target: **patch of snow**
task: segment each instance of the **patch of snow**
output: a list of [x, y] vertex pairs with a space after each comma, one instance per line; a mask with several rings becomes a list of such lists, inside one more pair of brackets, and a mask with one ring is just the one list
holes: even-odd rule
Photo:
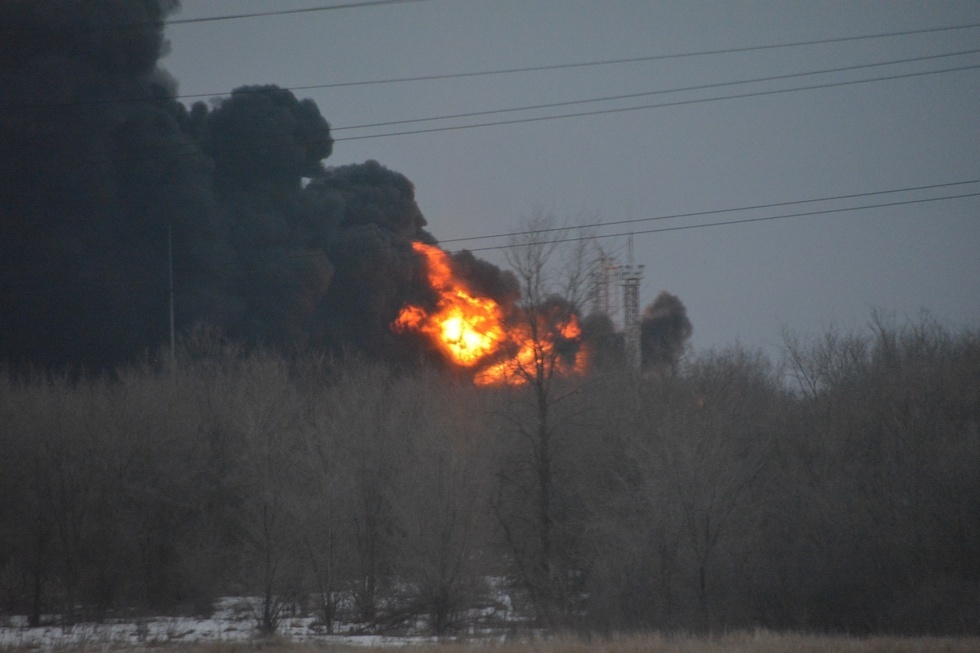
[[[153, 617], [107, 620], [103, 623], [78, 623], [70, 626], [57, 625], [57, 615], [46, 616], [43, 622], [51, 624], [33, 628], [27, 627], [27, 617], [22, 615], [7, 616], [0, 620], [0, 650], [22, 649], [48, 653], [52, 651], [79, 648], [147, 647], [178, 643], [244, 642], [258, 639], [255, 616], [260, 605], [257, 598], [225, 597], [215, 601], [213, 614], [209, 617]], [[439, 638], [417, 634], [398, 636], [375, 634], [358, 634], [359, 627], [354, 624], [334, 624], [335, 634], [327, 635], [316, 617], [306, 615], [285, 617], [279, 624], [277, 636], [300, 642], [312, 641], [365, 646], [386, 646], [410, 645], [434, 642]], [[485, 608], [472, 615], [480, 622], [492, 613], [492, 608]], [[427, 625], [424, 620], [415, 624], [418, 633], [424, 632]]]
[[[135, 647], [179, 643], [244, 642], [258, 639], [257, 615], [261, 614], [261, 599], [253, 597], [223, 597], [213, 601], [213, 613], [207, 617], [177, 617], [161, 616], [108, 619], [103, 623], [81, 623], [61, 627], [58, 615], [44, 615], [41, 627], [29, 628], [26, 615], [0, 616], [0, 650], [27, 649], [41, 653], [83, 647], [92, 648]], [[332, 635], [325, 634], [325, 626], [308, 610], [302, 610], [295, 606], [289, 606], [279, 625], [277, 636], [297, 642], [320, 642], [370, 646], [412, 645], [437, 641], [436, 637], [428, 636], [429, 622], [423, 617], [417, 617], [402, 626], [398, 636], [373, 632], [363, 624], [335, 622]], [[487, 595], [482, 603], [466, 611], [461, 620], [463, 627], [457, 634], [468, 637], [492, 638], [529, 626], [528, 617], [519, 611], [504, 578], [486, 578]], [[352, 602], [341, 597], [341, 604], [347, 604]], [[344, 611], [352, 615], [353, 609]]]

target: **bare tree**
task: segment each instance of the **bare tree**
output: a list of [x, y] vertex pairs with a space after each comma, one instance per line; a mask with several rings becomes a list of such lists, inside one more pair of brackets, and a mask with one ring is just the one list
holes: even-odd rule
[[412, 431], [402, 432], [411, 442], [411, 447], [402, 463], [406, 469], [390, 497], [396, 532], [402, 536], [395, 554], [396, 573], [407, 583], [412, 601], [408, 607], [428, 615], [432, 631], [439, 635], [451, 628], [465, 606], [471, 605], [480, 598], [488, 561], [484, 553], [487, 542], [486, 499], [489, 482], [487, 456], [490, 434], [484, 425], [473, 388], [457, 387], [451, 379], [427, 373], [406, 380], [399, 391], [412, 394], [422, 407], [421, 420]]
[[305, 413], [290, 377], [287, 362], [276, 355], [256, 354], [243, 359], [225, 389], [223, 410], [228, 426], [240, 436], [241, 460], [236, 481], [240, 494], [237, 530], [243, 557], [246, 586], [259, 592], [260, 602], [255, 614], [259, 631], [266, 634], [275, 633], [289, 605], [297, 599], [303, 588], [301, 580], [301, 536], [302, 480], [299, 475], [303, 468], [296, 464], [302, 449]]
[[55, 485], [53, 461], [57, 458], [60, 444], [55, 437], [56, 389], [49, 382], [33, 379], [26, 384], [4, 376], [0, 402], [0, 421], [4, 426], [0, 431], [0, 445], [5, 453], [0, 459], [3, 497], [0, 506], [2, 549], [4, 578], [19, 577], [22, 588], [6, 587], [6, 604], [27, 611], [29, 626], [38, 627], [44, 610], [52, 608], [54, 588], [50, 586], [56, 573], [57, 557], [55, 530], [59, 516], [55, 511]]
[[518, 327], [527, 335], [522, 338], [530, 353], [527, 357], [518, 356], [511, 370], [517, 383], [510, 386], [509, 401], [499, 410], [519, 449], [506, 452], [497, 475], [499, 481], [494, 506], [499, 524], [520, 581], [529, 592], [541, 619], [554, 624], [570, 606], [577, 575], [567, 551], [571, 534], [560, 522], [565, 506], [559, 504], [562, 489], [556, 486], [564, 431], [575, 412], [573, 406], [562, 406], [579, 391], [579, 382], [562, 376], [562, 371], [575, 367], [579, 344], [575, 338], [565, 338], [567, 326], [578, 321], [576, 315], [584, 288], [584, 240], [574, 238], [572, 248], [562, 246], [570, 231], [557, 226], [554, 217], [540, 212], [523, 221], [506, 254], [521, 289]]
[[952, 333], [924, 315], [919, 321], [898, 325], [878, 312], [871, 316], [868, 333], [841, 333], [835, 329], [808, 343], [787, 337], [787, 367], [800, 382], [801, 434], [792, 441], [807, 512], [798, 521], [812, 545], [806, 573], [797, 574], [812, 620], [845, 629], [896, 628], [903, 630], [953, 629], [976, 610], [975, 589], [980, 583], [977, 564], [944, 564], [937, 561], [976, 559], [978, 477], [977, 394], [978, 363], [975, 333]]
[[390, 589], [393, 548], [396, 543], [392, 510], [390, 499], [404, 469], [401, 464], [406, 458], [411, 439], [405, 437], [416, 429], [423, 410], [412, 393], [399, 390], [401, 383], [399, 375], [383, 366], [356, 359], [338, 367], [333, 376], [329, 391], [325, 393], [319, 410], [323, 411], [317, 424], [320, 437], [326, 437], [342, 473], [330, 482], [342, 498], [340, 502], [344, 509], [342, 539], [352, 554], [351, 573], [346, 580], [355, 598], [358, 618], [371, 625], [383, 616], [379, 612], [380, 597]]
[[310, 481], [305, 514], [307, 525], [303, 533], [305, 551], [308, 558], [321, 625], [328, 634], [333, 634], [338, 611], [342, 583], [350, 574], [350, 556], [343, 540], [344, 520], [349, 512], [347, 487], [350, 482], [344, 472], [346, 461], [342, 458], [338, 434], [333, 425], [335, 418], [331, 410], [330, 388], [319, 387], [310, 393], [311, 427], [307, 432], [306, 454], [297, 462], [307, 468]]

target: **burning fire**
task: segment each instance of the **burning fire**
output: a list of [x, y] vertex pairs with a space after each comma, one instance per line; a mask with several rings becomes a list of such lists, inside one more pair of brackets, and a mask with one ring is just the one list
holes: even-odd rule
[[538, 316], [533, 329], [528, 321], [508, 326], [503, 308], [493, 299], [474, 295], [463, 281], [454, 276], [448, 255], [439, 248], [419, 242], [412, 242], [413, 250], [425, 257], [427, 278], [439, 301], [431, 312], [415, 304], [405, 306], [390, 327], [397, 332], [413, 331], [424, 334], [456, 365], [474, 370], [474, 382], [480, 385], [505, 384], [521, 384], [538, 374], [550, 375], [554, 372], [565, 374], [582, 373], [585, 367], [585, 355], [579, 341], [581, 330], [574, 314], [563, 317], [557, 314]]
[[[526, 383], [529, 377], [550, 376], [554, 373], [563, 374], [583, 373], [585, 369], [585, 352], [578, 340], [582, 333], [575, 315], [570, 315], [566, 321], [560, 321], [550, 326], [544, 316], [538, 319], [537, 338], [528, 324], [520, 324], [508, 332], [507, 357], [480, 370], [473, 379], [480, 385], [507, 383], [520, 384]], [[559, 349], [563, 345], [572, 345], [570, 355], [563, 355]]]

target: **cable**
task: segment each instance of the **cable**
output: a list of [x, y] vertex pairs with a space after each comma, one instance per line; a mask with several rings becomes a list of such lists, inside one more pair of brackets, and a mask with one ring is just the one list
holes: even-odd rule
[[[427, 81], [533, 72], [657, 61], [748, 52], [826, 44], [957, 30], [979, 28], [980, 23], [892, 32], [774, 44], [707, 50], [593, 61], [487, 70], [456, 73], [439, 74], [333, 83], [289, 87], [289, 90], [306, 90]], [[175, 98], [214, 97], [214, 93], [175, 96]]]
[[[800, 200], [787, 201], [730, 208], [658, 216], [578, 225], [572, 228], [578, 229], [589, 228], [597, 228], [664, 220], [706, 216], [745, 211], [813, 203], [836, 201], [889, 194], [928, 190], [980, 183], [980, 179], [969, 180], [874, 191]], [[556, 232], [567, 231], [567, 226], [541, 229], [516, 231], [508, 233], [442, 240], [439, 243], [463, 242]]]
[[[731, 220], [607, 234], [592, 234], [494, 246], [466, 249], [470, 252], [490, 251], [548, 244], [559, 244], [594, 239], [601, 239], [734, 225], [866, 210], [974, 197], [980, 197], [980, 192], [953, 195], [837, 208]], [[689, 213], [592, 225], [600, 227], [674, 218], [703, 216], [763, 208], [771, 208], [796, 204], [875, 196], [885, 194], [955, 186], [967, 184], [980, 183], [980, 180], [970, 180], [837, 196]], [[308, 252], [271, 257], [238, 258], [235, 262], [224, 265], [175, 265], [174, 269], [182, 272], [205, 269], [214, 271], [227, 270], [238, 270], [242, 264], [320, 258], [330, 255], [322, 249]], [[530, 235], [589, 227], [585, 225], [580, 227], [517, 231], [505, 234], [441, 241], [439, 245], [442, 250], [442, 243], [521, 235]], [[36, 294], [44, 291], [44, 287], [6, 292], [0, 292], [0, 297], [7, 298]], [[371, 246], [376, 250], [388, 249], [409, 252], [407, 244], [404, 248], [389, 245]], [[463, 250], [443, 250], [450, 254], [458, 253]]]
[[859, 64], [799, 73], [792, 73], [726, 82], [722, 82], [668, 89], [561, 102], [465, 113], [422, 118], [338, 127], [331, 127], [332, 132], [388, 126], [411, 123], [453, 119], [511, 112], [551, 108], [581, 104], [634, 98], [679, 92], [710, 89], [737, 85], [772, 81], [855, 70], [916, 62], [963, 55], [980, 53], [980, 49], [972, 49], [943, 54], [923, 56], [868, 64]]
[[368, 0], [359, 2], [353, 2], [342, 4], [272, 11], [235, 14], [189, 19], [177, 19], [164, 21], [166, 25], [182, 25], [209, 22], [278, 16], [357, 8], [362, 8], [424, 2], [429, 0]]
[[[454, 73], [318, 84], [284, 87], [283, 90], [296, 91], [440, 80], [533, 72], [656, 61], [797, 47], [938, 32], [978, 28], [980, 23], [883, 33], [765, 45], [730, 48], [592, 61]], [[0, 105], [7, 109], [29, 109], [50, 106], [70, 106], [94, 104], [109, 104], [145, 101], [145, 98], [117, 98], [112, 99], [25, 105]], [[169, 100], [207, 98], [226, 95], [227, 91], [205, 93], [183, 94], [164, 96], [158, 99]], [[421, 0], [399, 0], [404, 2]]]
[[[96, 34], [108, 32], [119, 32], [135, 30], [161, 30], [169, 26], [178, 26], [210, 22], [301, 14], [327, 11], [388, 6], [411, 3], [427, 2], [429, 0], [362, 0], [362, 1], [331, 5], [321, 5], [303, 8], [233, 14], [181, 19], [167, 19], [145, 22], [138, 22], [104, 26], [77, 25], [72, 27], [58, 26], [57, 33], [69, 33]], [[21, 40], [34, 36], [35, 32], [20, 31], [6, 34], [7, 42]], [[954, 26], [945, 29], [956, 29]]]
[[874, 34], [784, 43], [687, 52], [595, 61], [524, 67], [471, 72], [382, 79], [378, 80], [334, 83], [321, 85], [291, 87], [297, 90], [302, 90], [425, 81], [544, 71], [574, 68], [645, 62], [718, 55], [827, 44], [859, 40], [892, 37], [932, 32], [979, 28], [980, 23], [964, 25], [896, 32]]
[[580, 236], [527, 243], [515, 243], [504, 245], [468, 249], [469, 252], [487, 251], [532, 246], [543, 244], [558, 244], [593, 239], [621, 237], [695, 229], [770, 221], [792, 218], [831, 214], [925, 203], [929, 202], [976, 197], [980, 197], [980, 192], [962, 194], [914, 200], [908, 200], [854, 207], [850, 207], [750, 218], [692, 225], [683, 225], [645, 230], [596, 235]]
[[795, 88], [760, 91], [717, 97], [675, 101], [621, 108], [605, 109], [549, 116], [523, 118], [465, 125], [437, 127], [405, 131], [335, 138], [334, 142], [380, 138], [486, 127], [545, 121], [660, 108], [763, 96], [852, 85], [917, 77], [921, 76], [969, 70], [980, 68], [980, 64], [938, 70], [901, 74], [867, 79], [819, 84]]
[[[531, 117], [471, 124], [426, 128], [404, 131], [331, 138], [333, 144], [337, 142], [419, 134], [554, 120], [696, 104], [779, 94], [908, 78], [977, 69], [980, 64], [943, 69], [837, 82], [831, 82], [793, 88], [756, 91], [717, 97], [672, 101], [629, 107], [613, 108], [547, 116]], [[172, 156], [203, 156], [205, 151], [201, 150], [213, 141], [202, 142], [192, 141], [184, 143], [166, 143], [155, 146], [188, 150], [184, 152], [174, 152]], [[230, 152], [255, 149], [270, 141], [253, 139], [250, 143], [224, 151]], [[763, 80], [744, 80], [707, 85], [699, 88], [707, 88], [752, 83]], [[7, 141], [4, 146], [40, 145], [39, 141], [25, 141], [13, 142]], [[780, 76], [784, 78], [821, 74], [827, 71], [817, 71]], [[490, 111], [486, 113], [527, 110], [536, 107], [526, 107]], [[320, 144], [319, 140], [292, 143], [298, 146]], [[677, 92], [689, 89], [674, 89], [650, 92], [649, 94]], [[558, 104], [569, 104], [602, 101], [598, 98]], [[437, 117], [407, 121], [411, 122], [441, 119]], [[104, 158], [85, 157], [100, 163]], [[332, 129], [333, 132], [356, 127]], [[871, 67], [888, 64], [867, 64]], [[957, 56], [952, 54], [935, 56]], [[609, 98], [616, 99], [617, 95]], [[392, 124], [406, 121], [397, 121]]]

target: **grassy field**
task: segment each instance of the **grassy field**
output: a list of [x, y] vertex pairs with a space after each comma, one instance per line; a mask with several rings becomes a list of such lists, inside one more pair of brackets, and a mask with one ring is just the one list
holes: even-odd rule
[[[302, 644], [279, 640], [260, 640], [244, 643], [181, 645], [148, 647], [161, 653], [346, 653], [384, 650], [405, 653], [652, 653], [959, 653], [980, 653], [980, 637], [903, 637], [877, 636], [864, 638], [843, 636], [794, 634], [754, 631], [712, 636], [695, 636], [650, 634], [615, 636], [607, 638], [588, 638], [568, 636], [524, 640], [444, 642], [371, 646], [340, 644]], [[89, 649], [62, 649], [66, 652], [83, 653]], [[148, 649], [117, 649], [113, 651], [144, 651]]]

